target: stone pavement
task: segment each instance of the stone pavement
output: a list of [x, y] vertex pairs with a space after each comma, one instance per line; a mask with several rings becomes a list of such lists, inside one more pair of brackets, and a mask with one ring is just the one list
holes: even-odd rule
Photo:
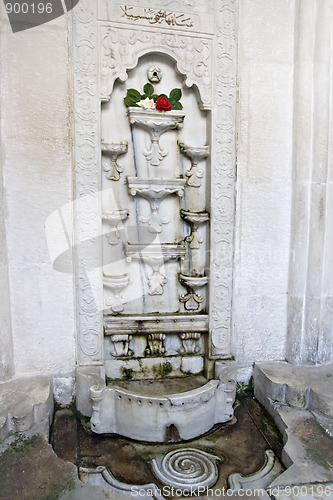
[[[225, 498], [259, 498], [277, 500], [333, 500], [332, 382], [333, 367], [297, 367], [281, 362], [276, 363], [265, 363], [255, 366], [254, 373], [255, 395], [263, 406], [251, 398], [243, 398], [235, 409], [237, 421], [215, 427], [212, 431], [189, 443], [175, 442], [156, 446], [150, 443], [139, 443], [117, 436], [100, 436], [87, 432], [69, 409], [57, 410], [52, 429], [52, 446], [41, 436], [30, 437], [28, 433], [34, 434], [36, 424], [35, 419], [39, 415], [42, 422], [50, 416], [50, 387], [41, 380], [34, 382], [27, 378], [22, 394], [30, 391], [38, 403], [37, 410], [31, 410], [36, 406], [27, 404], [30, 399], [9, 398], [8, 391], [15, 391], [15, 387], [5, 387], [5, 404], [2, 408], [3, 421], [2, 430], [4, 438], [22, 437], [0, 455], [0, 500], [120, 500], [136, 497], [125, 491], [121, 492], [95, 486], [79, 480], [78, 468], [95, 468], [104, 466], [114, 474], [122, 484], [145, 484], [153, 482], [160, 486], [149, 465], [152, 456], [155, 452], [166, 453], [169, 449], [190, 446], [208, 450], [220, 456], [219, 475], [214, 491], [227, 491], [229, 475], [238, 472], [245, 492], [227, 492]], [[264, 452], [271, 448], [287, 468], [269, 483], [262, 482]], [[270, 419], [262, 407], [265, 407], [274, 419]], [[255, 490], [256, 485], [261, 485], [261, 493]], [[274, 422], [280, 430], [283, 440], [277, 431]], [[148, 494], [136, 498], [150, 498]], [[155, 500], [164, 498], [154, 495]]]

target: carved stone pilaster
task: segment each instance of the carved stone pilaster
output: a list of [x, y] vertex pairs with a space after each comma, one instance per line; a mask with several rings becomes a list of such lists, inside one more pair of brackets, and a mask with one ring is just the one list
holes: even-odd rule
[[153, 334], [148, 335], [147, 340], [147, 344], [146, 353], [147, 355], [156, 356], [154, 355], [159, 356], [163, 355], [165, 351], [164, 342], [166, 335], [164, 334], [155, 333]]
[[[100, 155], [99, 124], [98, 67], [98, 59], [97, 42], [98, 38], [97, 15], [97, 5], [95, 0], [83, 0], [73, 10], [73, 52], [75, 147], [75, 181], [76, 235], [77, 275], [78, 361], [79, 365], [95, 365], [104, 363], [103, 348], [102, 287], [102, 273], [99, 269], [102, 261], [101, 248], [95, 243], [102, 233], [102, 220], [99, 194], [100, 188], [100, 171], [99, 167]], [[90, 272], [93, 268], [97, 272]]]
[[232, 278], [235, 181], [236, 143], [236, 89], [237, 53], [237, 20], [238, 0], [215, 0], [215, 26], [214, 50], [215, 72], [213, 96], [215, 119], [212, 125], [212, 142], [211, 155], [212, 161], [211, 184], [211, 244], [209, 309], [210, 313], [210, 338], [209, 345], [211, 358], [228, 358], [231, 354], [230, 338], [231, 324]]

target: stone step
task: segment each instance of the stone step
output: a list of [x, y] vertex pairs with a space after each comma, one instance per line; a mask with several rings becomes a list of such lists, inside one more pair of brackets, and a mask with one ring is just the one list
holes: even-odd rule
[[272, 483], [271, 487], [283, 488], [289, 485], [304, 485], [314, 483], [331, 483], [333, 479], [333, 441], [331, 435], [331, 424], [333, 420], [333, 397], [332, 382], [333, 366], [296, 366], [283, 362], [258, 363], [254, 369], [254, 394], [259, 401], [269, 412], [273, 417], [283, 436], [284, 442], [284, 447], [282, 451], [282, 459], [287, 470]]
[[48, 438], [50, 424], [53, 412], [53, 393], [50, 379], [46, 376], [35, 376], [31, 377], [22, 377], [13, 379], [0, 384], [0, 452], [4, 451], [17, 437], [28, 438], [34, 435], [39, 434]]
[[317, 366], [302, 366], [292, 365], [286, 362], [267, 362], [255, 365], [254, 371], [255, 389], [255, 395], [266, 407], [269, 403], [268, 400], [281, 404], [285, 404], [293, 407], [302, 408], [319, 412], [329, 418], [333, 418], [333, 364]]

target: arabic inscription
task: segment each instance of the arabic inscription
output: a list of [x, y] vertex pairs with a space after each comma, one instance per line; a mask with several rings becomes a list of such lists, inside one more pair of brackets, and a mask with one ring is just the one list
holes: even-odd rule
[[193, 20], [187, 14], [170, 11], [159, 9], [148, 8], [132, 7], [134, 6], [121, 5], [120, 7], [122, 11], [122, 16], [131, 21], [147, 21], [151, 25], [161, 25], [165, 24], [170, 27], [191, 28], [194, 26]]

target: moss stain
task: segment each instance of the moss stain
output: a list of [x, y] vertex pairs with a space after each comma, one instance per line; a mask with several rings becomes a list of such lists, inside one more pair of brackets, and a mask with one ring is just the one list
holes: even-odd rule
[[122, 378], [126, 380], [130, 380], [134, 378], [134, 370], [130, 368], [122, 367]]
[[153, 374], [155, 378], [166, 378], [172, 372], [173, 368], [170, 362], [166, 361], [167, 362], [157, 364], [152, 367]]
[[254, 392], [253, 381], [253, 377], [251, 377], [248, 383], [249, 384], [246, 384], [242, 382], [237, 382], [236, 389], [237, 395], [240, 396], [253, 396]]

